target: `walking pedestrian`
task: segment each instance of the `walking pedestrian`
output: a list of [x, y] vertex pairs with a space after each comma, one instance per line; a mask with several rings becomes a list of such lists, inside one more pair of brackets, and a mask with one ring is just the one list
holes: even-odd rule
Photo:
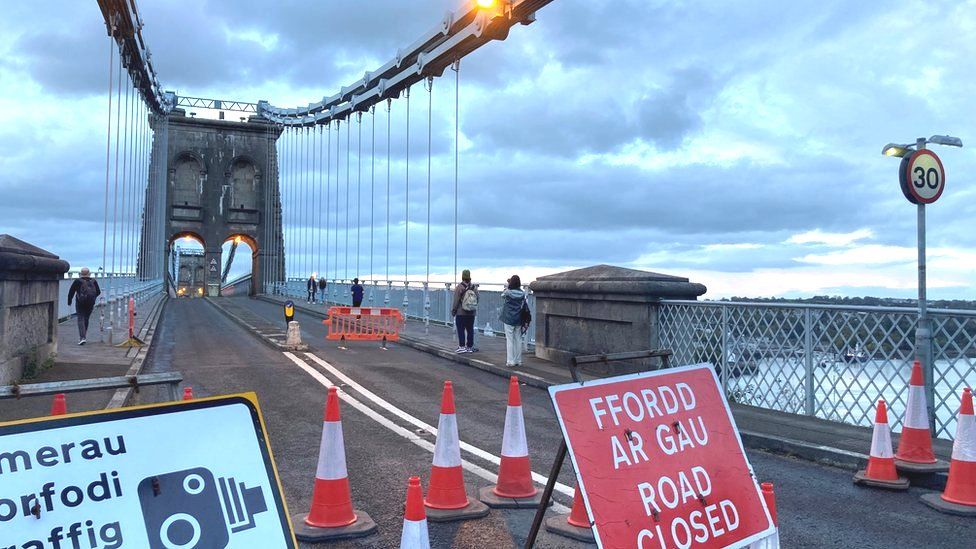
[[364, 291], [363, 286], [359, 284], [359, 279], [354, 277], [353, 284], [351, 290], [353, 302], [353, 307], [360, 307], [363, 299]]
[[326, 302], [326, 294], [327, 284], [326, 279], [327, 278], [323, 277], [318, 280], [318, 286], [320, 294], [320, 299], [323, 304], [327, 303]]
[[317, 288], [316, 273], [312, 273], [307, 282], [307, 303], [315, 303], [315, 296]]
[[454, 317], [459, 343], [456, 353], [468, 353], [478, 351], [474, 346], [474, 326], [479, 297], [477, 286], [472, 284], [470, 270], [464, 269], [462, 273], [462, 282], [455, 288], [452, 305], [451, 313]]
[[503, 323], [506, 340], [506, 366], [511, 367], [522, 366], [522, 345], [523, 333], [521, 328], [522, 324], [522, 309], [526, 302], [526, 294], [521, 288], [521, 283], [519, 275], [513, 275], [507, 282], [507, 287], [502, 293], [503, 305], [499, 320]]
[[74, 281], [70, 287], [67, 298], [67, 303], [70, 308], [74, 299], [79, 335], [79, 340], [78, 345], [84, 345], [87, 341], [87, 332], [89, 324], [89, 320], [94, 308], [97, 299], [101, 292], [97, 281], [90, 276], [90, 270], [86, 267], [81, 269], [79, 278]]

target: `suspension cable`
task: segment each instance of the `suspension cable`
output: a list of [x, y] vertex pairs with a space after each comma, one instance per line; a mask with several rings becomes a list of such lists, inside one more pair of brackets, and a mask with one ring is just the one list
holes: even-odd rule
[[387, 111], [388, 115], [387, 126], [387, 163], [386, 200], [386, 241], [385, 245], [386, 249], [386, 280], [390, 281], [390, 235], [391, 205], [390, 201], [391, 181], [391, 113], [392, 99], [387, 98]]
[[341, 134], [341, 120], [336, 120], [336, 184], [335, 217], [335, 229], [334, 233], [335, 237], [334, 252], [334, 280], [338, 280], [339, 268], [339, 219], [340, 197], [340, 168], [341, 156], [340, 152]]
[[[103, 274], [107, 271], [108, 211], [110, 176], [110, 167], [112, 135], [111, 129], [112, 121], [112, 109], [113, 91], [112, 87], [114, 72], [115, 30], [114, 19], [111, 25], [110, 46], [108, 92], [108, 108], [106, 142], [105, 183], [104, 216], [103, 229], [103, 252], [101, 269]], [[105, 297], [102, 297], [102, 301], [105, 302]]]
[[323, 204], [323, 193], [321, 164], [323, 144], [323, 139], [324, 125], [318, 125], [319, 134], [318, 138], [318, 168], [316, 172], [318, 176], [318, 199], [316, 241], [316, 271], [319, 272], [321, 277], [327, 278], [326, 274], [322, 269], [322, 262], [321, 257], [322, 249], [321, 245], [322, 239], [322, 226], [323, 216], [322, 212]]
[[429, 283], [430, 277], [430, 237], [431, 233], [430, 229], [431, 217], [431, 195], [432, 137], [432, 99], [433, 77], [429, 76], [426, 82], [426, 88], [428, 92], [428, 119], [427, 160], [427, 206], [426, 241], [426, 275], [425, 282]]
[[325, 270], [322, 275], [328, 280], [330, 262], [331, 256], [330, 252], [331, 238], [331, 145], [331, 120], [323, 129], [328, 134], [327, 155], [327, 161], [326, 174], [327, 178], [326, 187], [326, 221], [325, 226], [326, 236], [325, 255], [326, 259], [325, 264]]
[[308, 240], [308, 194], [309, 186], [308, 182], [309, 170], [309, 158], [308, 149], [310, 141], [307, 127], [303, 127], [301, 132], [302, 136], [302, 148], [301, 152], [302, 158], [302, 188], [300, 198], [300, 215], [299, 226], [301, 238], [302, 278], [308, 278], [311, 274], [308, 267], [308, 252], [307, 248]]
[[[129, 94], [131, 86], [131, 75], [127, 74], [126, 105], [123, 126], [121, 182], [121, 213], [118, 220], [119, 244], [119, 273], [125, 273], [127, 269], [126, 262], [127, 240], [128, 187], [129, 182], [131, 178], [129, 174], [131, 150], [131, 140], [132, 134], [131, 127], [133, 118], [130, 113]], [[123, 293], [128, 284], [126, 279], [123, 288]]]
[[[375, 105], [370, 107], [371, 117], [371, 133], [370, 194], [371, 198], [370, 207], [370, 281], [375, 280], [374, 259], [374, 238], [375, 216]], [[370, 295], [372, 298], [372, 290]]]
[[346, 195], [345, 220], [345, 278], [349, 280], [349, 243], [350, 193], [350, 181], [351, 175], [350, 166], [351, 122], [351, 117], [347, 123], [346, 175]]
[[458, 250], [459, 196], [459, 85], [460, 59], [457, 59], [452, 66], [456, 76], [455, 89], [455, 136], [454, 189], [454, 281], [457, 285], [458, 267]]
[[[119, 63], [119, 71], [117, 83], [117, 96], [119, 100], [117, 103], [116, 120], [115, 160], [114, 165], [113, 200], [114, 201], [112, 223], [112, 255], [111, 272], [112, 276], [109, 277], [109, 324], [108, 328], [109, 332], [109, 343], [112, 343], [112, 331], [114, 320], [114, 308], [112, 305], [114, 286], [114, 279], [116, 256], [116, 229], [118, 198], [118, 178], [119, 152], [121, 125], [121, 96], [122, 74], [123, 64], [120, 52]], [[128, 98], [128, 88], [126, 97]]]
[[356, 277], [361, 276], [360, 266], [361, 250], [361, 197], [362, 183], [361, 179], [362, 173], [362, 111], [357, 112], [357, 128], [358, 134], [357, 157], [357, 213], [356, 236]]
[[[409, 193], [410, 189], [409, 184], [410, 150], [410, 87], [405, 88], [406, 94], [406, 166], [405, 171], [406, 175], [405, 182], [405, 216], [404, 220], [405, 240], [404, 265], [404, 280], [405, 284], [409, 284], [408, 265], [409, 241]], [[405, 302], [407, 293], [405, 290]]]

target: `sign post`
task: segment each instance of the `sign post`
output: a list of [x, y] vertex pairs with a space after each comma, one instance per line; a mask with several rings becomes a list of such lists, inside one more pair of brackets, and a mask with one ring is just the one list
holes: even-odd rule
[[775, 532], [772, 519], [745, 453], [729, 408], [711, 364], [684, 367], [550, 387], [550, 393], [577, 476], [578, 485], [599, 547], [677, 548], [742, 548]]
[[935, 202], [943, 193], [945, 186], [945, 171], [940, 159], [933, 151], [926, 149], [927, 139], [919, 138], [916, 143], [916, 151], [903, 157], [900, 168], [899, 177], [902, 192], [908, 200], [916, 205], [917, 212], [918, 286], [918, 307], [919, 311], [915, 337], [916, 358], [921, 362], [924, 375], [927, 411], [931, 430], [935, 433], [935, 422], [934, 365], [932, 353], [932, 339], [931, 324], [927, 313], [926, 262], [926, 229], [925, 206]]
[[255, 393], [36, 419], [0, 424], [0, 538], [4, 547], [97, 549], [138, 548], [158, 549], [187, 548], [297, 548]]

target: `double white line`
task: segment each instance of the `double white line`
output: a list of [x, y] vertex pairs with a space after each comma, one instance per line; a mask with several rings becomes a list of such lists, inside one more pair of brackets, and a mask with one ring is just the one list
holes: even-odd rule
[[[305, 353], [305, 357], [315, 363], [348, 387], [353, 389], [369, 401], [406, 422], [437, 437], [437, 429], [399, 408], [365, 388], [313, 353]], [[365, 415], [391, 431], [433, 454], [435, 445], [420, 437], [415, 433], [395, 423], [351, 395], [340, 387], [338, 393], [342, 400]], [[326, 388], [335, 386], [330, 379], [291, 352], [283, 352], [285, 356]], [[460, 445], [462, 450], [480, 459], [498, 466], [501, 462], [499, 457], [482, 449], [462, 441]], [[497, 482], [497, 474], [467, 460], [461, 460], [463, 468], [493, 484]], [[554, 490], [570, 498], [574, 495], [574, 488], [557, 482]], [[533, 471], [532, 479], [543, 486], [548, 482], [548, 478]], [[558, 503], [553, 502], [553, 510], [557, 513], [568, 513], [570, 509]]]

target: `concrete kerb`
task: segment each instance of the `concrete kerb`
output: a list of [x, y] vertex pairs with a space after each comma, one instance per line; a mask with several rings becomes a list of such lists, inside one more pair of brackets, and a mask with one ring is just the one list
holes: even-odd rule
[[[168, 300], [168, 296], [164, 294], [150, 312], [148, 319], [137, 335], [145, 344], [138, 351], [129, 369], [125, 376], [135, 376], [140, 374], [153, 343], [156, 327]], [[120, 408], [126, 406], [131, 398], [134, 387], [123, 389], [118, 389], [108, 403], [106, 409]]]

